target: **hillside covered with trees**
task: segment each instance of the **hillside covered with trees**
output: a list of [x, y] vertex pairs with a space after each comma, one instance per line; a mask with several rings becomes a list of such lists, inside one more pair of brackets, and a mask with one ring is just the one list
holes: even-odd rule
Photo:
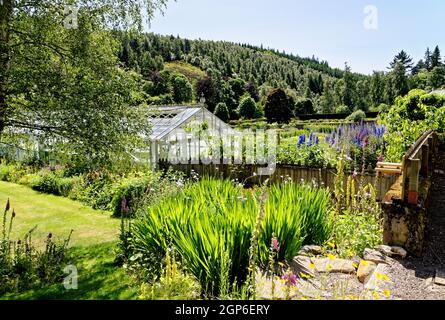
[[[199, 100], [203, 96], [209, 109], [225, 120], [232, 119], [261, 117], [268, 113], [265, 109], [268, 101], [274, 100], [269, 97], [279, 89], [284, 91], [291, 111], [289, 115], [313, 113], [351, 113], [356, 110], [377, 111], [384, 109], [393, 104], [396, 97], [406, 94], [410, 89], [416, 88], [432, 90], [445, 86], [445, 69], [438, 46], [432, 53], [428, 48], [424, 58], [415, 65], [410, 57], [403, 49], [389, 65], [387, 72], [375, 72], [370, 76], [354, 73], [348, 65], [342, 70], [330, 67], [326, 61], [320, 61], [314, 57], [304, 58], [283, 52], [245, 44], [238, 44], [221, 41], [190, 40], [172, 36], [163, 36], [150, 33], [136, 35], [125, 33], [116, 33], [121, 45], [118, 57], [126, 67], [138, 71], [147, 81], [145, 88], [151, 104], [164, 104], [187, 103]], [[250, 107], [255, 104], [255, 111]]]

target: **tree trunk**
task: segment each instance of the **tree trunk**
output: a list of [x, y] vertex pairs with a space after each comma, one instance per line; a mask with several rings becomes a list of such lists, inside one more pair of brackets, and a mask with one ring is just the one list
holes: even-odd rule
[[10, 64], [10, 27], [12, 16], [12, 4], [13, 0], [0, 0], [0, 137], [3, 130], [4, 130], [7, 118], [7, 100], [6, 100], [8, 89], [8, 83]]

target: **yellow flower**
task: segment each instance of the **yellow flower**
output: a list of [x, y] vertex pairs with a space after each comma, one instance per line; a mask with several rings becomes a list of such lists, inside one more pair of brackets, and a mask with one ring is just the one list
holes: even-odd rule
[[390, 280], [390, 279], [387, 275], [383, 275], [383, 277], [384, 281], [389, 282]]
[[332, 269], [334, 267], [332, 265], [328, 263], [326, 266], [328, 270]]
[[375, 274], [378, 280], [383, 280], [383, 275], [381, 273], [377, 272]]
[[374, 292], [373, 295], [374, 299], [379, 300], [379, 296], [378, 292]]
[[365, 260], [361, 260], [361, 264], [364, 266], [368, 266], [369, 264], [369, 262]]
[[306, 297], [302, 297], [301, 300], [308, 300], [308, 298]]
[[327, 243], [331, 248], [335, 248], [335, 244], [331, 242], [327, 242]]
[[390, 297], [391, 293], [391, 291], [387, 289], [384, 289], [384, 294], [385, 296]]
[[353, 267], [357, 269], [358, 267], [359, 266], [355, 263], [353, 263]]
[[315, 264], [311, 262], [309, 266], [311, 270], [314, 270], [315, 268]]
[[331, 260], [335, 260], [337, 258], [332, 254], [328, 254], [328, 258]]

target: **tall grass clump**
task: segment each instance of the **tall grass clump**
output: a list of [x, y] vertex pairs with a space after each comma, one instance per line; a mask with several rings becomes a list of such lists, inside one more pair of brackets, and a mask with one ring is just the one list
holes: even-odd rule
[[275, 234], [280, 244], [280, 249], [278, 253], [279, 261], [290, 260], [296, 255], [303, 244], [321, 244], [329, 238], [331, 231], [331, 220], [330, 197], [329, 192], [325, 189], [319, 189], [313, 186], [300, 184], [291, 181], [278, 185], [274, 185], [270, 188], [268, 200], [265, 204], [265, 217], [259, 243], [259, 254], [261, 263], [266, 264], [268, 260], [269, 251], [271, 240]]
[[[241, 284], [246, 280], [248, 273], [251, 242], [259, 211], [259, 193], [254, 190], [245, 190], [227, 180], [217, 180], [210, 178], [204, 178], [199, 182], [188, 186], [179, 195], [173, 196], [150, 208], [132, 223], [130, 235], [133, 254], [158, 255], [160, 262], [165, 256], [169, 248], [174, 248], [179, 255], [184, 268], [196, 277], [207, 294], [218, 295], [221, 286], [227, 286], [227, 282]], [[268, 198], [264, 205], [264, 214], [258, 237], [258, 262], [266, 263], [272, 236], [275, 232], [280, 243], [280, 259], [292, 259], [305, 241], [324, 242], [329, 236], [330, 229], [329, 216], [329, 194], [325, 191], [293, 183], [283, 185], [277, 185], [270, 188]], [[222, 269], [229, 270], [226, 274]], [[225, 283], [221, 283], [221, 277]]]

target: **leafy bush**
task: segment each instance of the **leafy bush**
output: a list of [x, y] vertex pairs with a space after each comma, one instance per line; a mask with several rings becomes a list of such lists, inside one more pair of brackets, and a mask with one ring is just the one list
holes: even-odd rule
[[[223, 256], [227, 255], [230, 262], [229, 283], [236, 281], [240, 283], [246, 278], [248, 271], [250, 241], [259, 210], [258, 200], [255, 193], [245, 191], [226, 180], [221, 181], [207, 178], [188, 187], [179, 195], [171, 197], [149, 209], [147, 213], [138, 217], [131, 226], [131, 245], [135, 254], [158, 255], [159, 260], [165, 255], [168, 248], [174, 247], [180, 255], [185, 267], [200, 281], [202, 288], [214, 294], [218, 294]], [[323, 190], [319, 190], [292, 183], [272, 187], [265, 208], [265, 215], [258, 246], [260, 263], [267, 264], [269, 249], [273, 232], [277, 233], [281, 245], [279, 255], [281, 259], [291, 259], [305, 240], [321, 243], [329, 237], [329, 193]]]
[[17, 163], [2, 163], [4, 162], [0, 163], [0, 180], [3, 181], [16, 183], [25, 175], [31, 171], [31, 170], [26, 168], [26, 166], [22, 166], [21, 164]]
[[339, 106], [335, 109], [335, 113], [340, 114], [348, 114], [352, 111], [350, 107], [345, 105], [341, 105]]
[[230, 118], [229, 110], [228, 109], [226, 104], [221, 102], [222, 103], [218, 103], [215, 109], [214, 114], [223, 121], [227, 122]]
[[242, 118], [247, 119], [251, 119], [255, 117], [256, 109], [256, 104], [254, 100], [249, 96], [244, 96], [241, 100], [239, 107], [238, 113]]
[[23, 241], [11, 241], [10, 236], [16, 214], [14, 210], [11, 213], [9, 199], [3, 215], [2, 234], [0, 241], [0, 294], [26, 290], [32, 288], [38, 288], [42, 286], [54, 283], [61, 280], [63, 276], [63, 271], [62, 267], [66, 259], [66, 251], [71, 235], [61, 244], [56, 244], [51, 233], [47, 236], [44, 251], [38, 251], [31, 240], [32, 230], [28, 232]]
[[70, 199], [78, 200], [95, 209], [113, 211], [112, 202], [114, 193], [115, 185], [119, 179], [119, 177], [104, 171], [105, 172], [93, 172], [80, 176], [78, 183], [75, 184], [69, 195]]
[[358, 123], [362, 121], [366, 118], [366, 116], [365, 112], [361, 110], [356, 110], [358, 111], [354, 111], [351, 115], [346, 118], [347, 121], [352, 121], [356, 123]]
[[445, 98], [434, 94], [428, 94], [422, 90], [412, 90], [404, 97], [399, 97], [396, 102], [389, 112], [381, 115], [381, 121], [386, 125], [388, 129], [384, 137], [388, 144], [386, 150], [386, 161], [399, 162], [407, 150], [426, 130], [431, 129], [442, 133], [445, 129]]
[[277, 162], [280, 164], [285, 164], [311, 168], [332, 168], [334, 165], [334, 158], [329, 157], [329, 155], [323, 147], [318, 145], [303, 145], [299, 147], [292, 146], [288, 146], [284, 148], [279, 148], [277, 155]]
[[174, 192], [177, 191], [178, 187], [177, 183], [170, 173], [163, 177], [159, 174], [151, 173], [146, 175], [127, 178], [120, 181], [119, 185], [114, 188], [112, 201], [113, 213], [114, 216], [132, 216], [138, 211], [151, 205], [163, 197], [165, 197]]
[[43, 169], [36, 174], [30, 177], [28, 181], [31, 188], [37, 191], [60, 196], [68, 196], [76, 183], [78, 183], [79, 179], [75, 177], [63, 177], [63, 171], [52, 171], [48, 169]]

